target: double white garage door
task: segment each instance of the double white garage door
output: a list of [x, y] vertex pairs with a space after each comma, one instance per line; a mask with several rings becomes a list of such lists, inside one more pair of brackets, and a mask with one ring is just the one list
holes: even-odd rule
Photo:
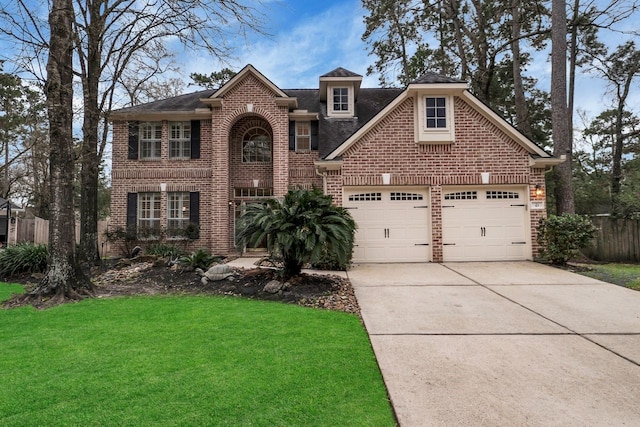
[[[444, 261], [522, 260], [531, 258], [530, 233], [525, 189], [520, 187], [483, 187], [464, 188], [456, 187], [443, 188], [441, 204], [442, 208], [442, 240]], [[354, 262], [423, 262], [432, 260], [432, 210], [430, 204], [430, 193], [428, 188], [401, 187], [385, 188], [351, 188], [345, 190], [343, 204], [351, 213], [358, 226], [353, 258]]]

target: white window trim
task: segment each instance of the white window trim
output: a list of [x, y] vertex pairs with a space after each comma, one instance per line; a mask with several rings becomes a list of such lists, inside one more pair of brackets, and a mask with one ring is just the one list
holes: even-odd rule
[[[295, 121], [295, 152], [311, 152], [311, 121]], [[308, 148], [299, 148], [298, 141], [299, 137], [306, 137], [308, 142]], [[306, 129], [308, 133], [303, 135], [299, 133], [299, 125], [304, 125], [302, 124], [306, 125]]]
[[[327, 85], [327, 113], [329, 117], [345, 117], [350, 118], [354, 116], [354, 89], [353, 84], [343, 84], [337, 83]], [[333, 90], [339, 88], [346, 88], [348, 93], [348, 111], [341, 110], [337, 111], [333, 109]]]
[[[443, 93], [429, 93], [417, 96], [416, 121], [416, 141], [419, 143], [453, 143], [455, 136], [454, 97], [451, 95]], [[446, 118], [446, 128], [428, 128], [426, 122], [426, 98], [445, 98]]]
[[[159, 122], [144, 122], [140, 124], [139, 135], [139, 159], [144, 160], [160, 160], [162, 156], [162, 137], [158, 138], [153, 137], [148, 139], [143, 137], [144, 131], [144, 126], [152, 126], [154, 130], [152, 132], [155, 134], [157, 127], [159, 127], [162, 136], [163, 124], [164, 123], [157, 121]], [[160, 144], [160, 152], [158, 156], [153, 155], [156, 150], [151, 150], [152, 154], [151, 156], [143, 156], [143, 146], [145, 143], [156, 144]]]
[[[184, 229], [189, 224], [190, 214], [189, 210], [190, 202], [190, 193], [186, 192], [169, 192], [167, 195], [167, 230], [170, 237], [177, 237], [170, 233], [174, 230]], [[182, 227], [176, 228], [170, 227], [170, 221], [178, 221], [183, 223]], [[176, 210], [172, 205], [175, 202], [183, 205]], [[177, 216], [172, 216], [172, 210], [177, 212]], [[173, 197], [179, 197], [173, 201]]]
[[[191, 157], [190, 148], [191, 150], [191, 122], [183, 121], [175, 122], [177, 121], [170, 121], [168, 127], [168, 152], [170, 159], [190, 159]], [[177, 143], [181, 144], [180, 151], [180, 156], [172, 156], [172, 143]], [[180, 127], [179, 131], [180, 135], [178, 138], [172, 138], [172, 126], [179, 125]], [[185, 138], [185, 127], [188, 126], [189, 130], [189, 136]], [[184, 155], [185, 150], [185, 146], [189, 147], [189, 155]]]
[[[162, 206], [161, 197], [161, 193], [153, 192], [145, 192], [141, 193], [138, 193], [137, 220], [137, 228], [142, 229], [152, 230], [161, 228], [161, 212]], [[154, 216], [146, 218], [142, 215], [145, 195], [146, 196], [150, 197], [150, 205], [149, 214]], [[154, 227], [145, 226], [145, 223], [152, 223], [156, 222], [158, 226]], [[158, 203], [157, 209], [153, 207]]]

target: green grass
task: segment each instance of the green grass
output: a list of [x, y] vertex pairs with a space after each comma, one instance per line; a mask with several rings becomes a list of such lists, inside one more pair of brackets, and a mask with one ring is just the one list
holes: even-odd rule
[[636, 290], [640, 290], [640, 265], [611, 263], [612, 264], [589, 265], [590, 270], [581, 272], [579, 273], [596, 279], [623, 286]]
[[[356, 316], [283, 304], [227, 298], [201, 297], [137, 297], [112, 299], [95, 299], [39, 311], [28, 307], [0, 311], [0, 425], [22, 426], [45, 425], [80, 425], [85, 426], [144, 425], [315, 426], [391, 426], [395, 423], [382, 380], [365, 331]], [[18, 285], [0, 284], [0, 300], [21, 289]]]

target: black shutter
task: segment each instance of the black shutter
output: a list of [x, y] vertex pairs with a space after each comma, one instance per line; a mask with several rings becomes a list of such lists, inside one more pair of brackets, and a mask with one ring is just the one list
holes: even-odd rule
[[200, 130], [201, 128], [199, 120], [191, 120], [191, 159], [200, 159], [200, 147], [201, 141]]
[[317, 121], [313, 121], [310, 123], [311, 143], [311, 150], [318, 150], [318, 140], [319, 126], [319, 122]]
[[295, 151], [295, 122], [290, 120], [289, 125], [289, 150], [291, 151]]
[[[189, 207], [189, 219], [190, 223], [199, 226], [199, 212], [200, 192], [190, 192]], [[194, 228], [196, 231], [192, 238], [199, 238], [199, 227]]]
[[138, 193], [127, 193], [126, 225], [128, 230], [133, 229], [137, 226], [137, 207]]
[[128, 123], [128, 159], [138, 159], [138, 143], [139, 125], [139, 121], [132, 121]]

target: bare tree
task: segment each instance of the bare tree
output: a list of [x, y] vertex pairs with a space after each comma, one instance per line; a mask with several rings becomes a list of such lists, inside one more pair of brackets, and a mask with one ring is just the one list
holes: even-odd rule
[[73, 177], [75, 158], [72, 133], [73, 115], [72, 105], [73, 97], [73, 33], [72, 24], [74, 16], [71, 0], [53, 0], [49, 16], [50, 34], [50, 53], [47, 65], [47, 82], [45, 87], [47, 110], [49, 119], [51, 188], [52, 199], [49, 229], [49, 261], [46, 276], [36, 289], [21, 298], [25, 301], [38, 301], [42, 298], [51, 298], [48, 303], [53, 304], [68, 298], [77, 299], [92, 293], [92, 285], [82, 272], [77, 261], [75, 246], [75, 216], [73, 206]]
[[[262, 31], [262, 15], [259, 9], [261, 1], [233, 0], [75, 0], [73, 29], [76, 55], [75, 74], [81, 80], [83, 97], [83, 115], [81, 161], [81, 236], [80, 249], [83, 259], [99, 262], [97, 239], [98, 200], [97, 193], [100, 165], [108, 139], [107, 129], [110, 113], [123, 82], [136, 75], [141, 82], [147, 80], [149, 75], [157, 75], [159, 65], [166, 68], [173, 56], [168, 43], [176, 41], [188, 48], [202, 49], [216, 59], [230, 59], [234, 47], [230, 42], [250, 31]], [[18, 0], [0, 8], [0, 18], [4, 21], [0, 30], [20, 44], [26, 54], [21, 57], [23, 65], [35, 74], [39, 74], [38, 61], [49, 48], [46, 38], [46, 25], [40, 24], [37, 12], [22, 0]]]

